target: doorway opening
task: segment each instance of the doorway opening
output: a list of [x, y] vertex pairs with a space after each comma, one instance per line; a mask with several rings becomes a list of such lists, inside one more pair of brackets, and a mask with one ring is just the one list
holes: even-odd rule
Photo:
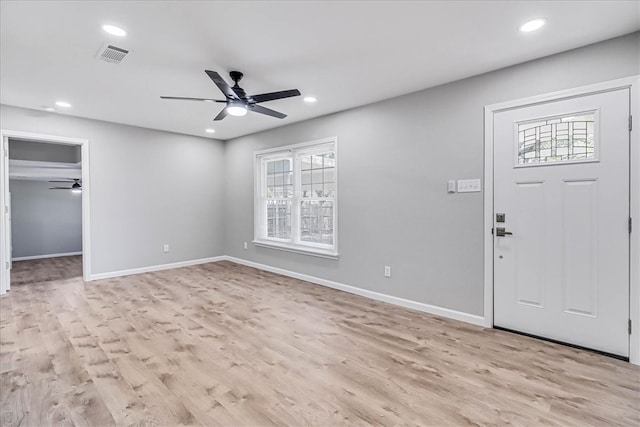
[[0, 206], [4, 206], [0, 234], [2, 252], [0, 294], [7, 292], [11, 287], [53, 280], [70, 279], [76, 277], [88, 281], [90, 276], [89, 173], [88, 140], [2, 130], [2, 161], [0, 195]]

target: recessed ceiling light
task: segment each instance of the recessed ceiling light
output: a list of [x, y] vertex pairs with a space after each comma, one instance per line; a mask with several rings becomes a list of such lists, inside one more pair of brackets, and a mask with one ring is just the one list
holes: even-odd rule
[[56, 104], [57, 106], [65, 108], [70, 108], [71, 106], [71, 104], [67, 102], [63, 101], [57, 101]]
[[43, 110], [49, 112], [55, 112], [55, 109], [51, 107], [44, 107]]
[[303, 98], [304, 102], [311, 103], [313, 103], [317, 101], [317, 99], [315, 97], [311, 96], [307, 96]]
[[545, 19], [539, 18], [537, 19], [531, 20], [523, 24], [518, 28], [522, 32], [530, 32], [535, 31], [539, 29], [543, 26], [544, 26], [546, 22]]
[[112, 35], [120, 37], [124, 37], [126, 35], [126, 31], [123, 29], [119, 27], [111, 25], [103, 25], [102, 28], [104, 31]]
[[215, 129], [209, 128], [208, 128], [204, 131], [207, 133], [215, 133]]

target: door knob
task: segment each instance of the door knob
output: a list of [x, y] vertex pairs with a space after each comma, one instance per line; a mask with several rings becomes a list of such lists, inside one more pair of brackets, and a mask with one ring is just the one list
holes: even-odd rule
[[507, 230], [503, 227], [497, 227], [496, 230], [496, 236], [502, 236], [513, 235], [513, 233], [511, 232], [505, 231]]

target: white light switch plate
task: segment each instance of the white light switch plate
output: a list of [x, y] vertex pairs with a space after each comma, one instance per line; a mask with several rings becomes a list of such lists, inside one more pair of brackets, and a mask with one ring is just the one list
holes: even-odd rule
[[457, 189], [459, 193], [470, 192], [481, 192], [481, 179], [470, 179], [468, 180], [458, 180], [457, 185]]

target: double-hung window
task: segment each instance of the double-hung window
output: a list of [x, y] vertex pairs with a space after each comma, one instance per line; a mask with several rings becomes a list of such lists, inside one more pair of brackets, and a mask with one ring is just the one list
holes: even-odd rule
[[336, 137], [322, 140], [255, 152], [255, 235], [254, 244], [331, 257], [337, 256], [337, 160]]

